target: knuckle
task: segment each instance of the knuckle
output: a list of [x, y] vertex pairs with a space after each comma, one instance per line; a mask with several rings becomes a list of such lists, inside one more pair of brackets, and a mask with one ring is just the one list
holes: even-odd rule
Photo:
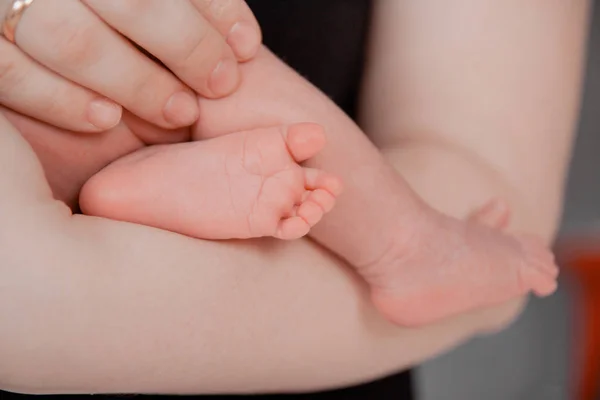
[[165, 1], [163, 0], [125, 0], [127, 1], [119, 0], [80, 0], [93, 10], [104, 9], [110, 10], [114, 15], [125, 16], [133, 18], [137, 15], [140, 15], [150, 11], [156, 11], [157, 2]]
[[123, 105], [127, 108], [127, 104], [131, 104], [137, 111], [143, 113], [152, 120], [156, 120], [156, 111], [162, 109], [169, 94], [173, 92], [173, 89], [176, 85], [176, 79], [168, 73], [155, 71], [151, 69], [147, 72], [138, 74], [128, 87], [125, 93], [127, 98]]
[[210, 0], [208, 3], [207, 12], [216, 20], [228, 20], [235, 16], [239, 14], [241, 8], [241, 4], [240, 0]]
[[206, 26], [197, 28], [195, 32], [191, 32], [180, 39], [177, 44], [175, 49], [174, 49], [177, 54], [177, 60], [181, 67], [189, 61], [196, 58], [196, 54], [203, 54], [206, 58], [206, 53], [202, 52], [203, 49], [209, 46], [211, 39], [210, 27], [207, 24]]
[[[36, 112], [42, 115], [51, 116], [56, 119], [76, 118], [80, 118], [78, 114], [79, 109], [84, 107], [88, 102], [73, 102], [73, 100], [82, 97], [80, 96], [76, 96], [70, 85], [59, 85], [54, 91], [36, 105]], [[66, 103], [70, 106], [65, 107]]]
[[[126, 15], [135, 18], [135, 15], [141, 15], [156, 9], [156, 1], [152, 0], [129, 0], [125, 1], [121, 0], [111, 0], [111, 6], [114, 6], [118, 13], [122, 15]], [[105, 1], [107, 0], [100, 0]]]
[[14, 88], [18, 86], [25, 79], [26, 75], [22, 68], [19, 68], [17, 60], [11, 59], [6, 59], [2, 56], [0, 59], [0, 100], [6, 100], [9, 96], [9, 91]]
[[61, 20], [50, 24], [47, 27], [52, 46], [56, 49], [56, 59], [61, 63], [78, 67], [91, 65], [97, 62], [100, 52], [98, 51], [97, 30], [94, 26], [87, 26], [73, 21], [65, 20]]
[[206, 24], [205, 26], [198, 28], [196, 32], [192, 32], [182, 37], [177, 46], [175, 60], [176, 68], [188, 75], [195, 76], [203, 76], [212, 70], [225, 53], [226, 49], [226, 45], [224, 41], [221, 37], [210, 25]]
[[136, 101], [136, 104], [154, 104], [158, 96], [159, 90], [159, 85], [156, 84], [158, 80], [156, 77], [152, 76], [154, 74], [148, 74], [143, 77], [138, 79], [132, 84], [131, 88], [133, 97], [137, 100], [144, 102], [142, 103]]
[[200, 12], [205, 13], [208, 9], [210, 5], [211, 0], [193, 0], [193, 2], [195, 6]]
[[43, 101], [38, 104], [36, 112], [37, 114], [47, 116], [52, 116], [53, 119], [61, 120], [65, 120], [68, 122], [73, 122], [72, 117], [69, 112], [67, 112], [63, 106], [63, 103], [53, 100], [51, 101]]

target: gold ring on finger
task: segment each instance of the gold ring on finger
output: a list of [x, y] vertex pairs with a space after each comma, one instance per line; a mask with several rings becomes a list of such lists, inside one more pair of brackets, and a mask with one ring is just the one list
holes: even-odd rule
[[28, 7], [32, 4], [34, 0], [12, 0], [10, 7], [4, 19], [2, 26], [2, 33], [6, 38], [6, 39], [12, 43], [15, 43], [15, 32], [18, 24], [23, 14]]

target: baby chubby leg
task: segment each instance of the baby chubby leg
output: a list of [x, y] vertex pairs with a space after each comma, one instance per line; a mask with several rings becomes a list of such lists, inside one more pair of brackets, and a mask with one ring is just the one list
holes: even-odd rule
[[298, 163], [311, 158], [323, 148], [326, 140], [322, 128], [315, 124], [296, 124], [288, 127], [265, 128], [231, 134], [204, 141], [147, 147], [114, 162], [89, 180], [83, 188], [80, 198], [81, 209], [87, 214], [148, 225], [203, 239], [238, 239], [267, 236], [272, 236], [283, 239], [293, 239], [305, 235], [333, 206], [342, 186], [338, 179], [318, 169], [303, 168]]
[[[355, 124], [326, 97], [264, 49], [252, 62], [243, 65], [244, 79], [238, 91], [230, 97], [216, 101], [200, 99], [201, 116], [193, 131], [193, 138], [204, 139], [245, 128], [312, 120], [326, 127], [328, 147], [307, 163], [334, 173], [344, 180], [345, 193], [334, 209], [310, 234], [312, 238], [353, 265], [371, 287], [375, 303], [388, 318], [401, 325], [425, 324], [466, 311], [499, 303], [527, 294], [531, 290], [543, 296], [554, 290], [556, 269], [548, 249], [532, 240], [510, 236], [472, 220], [467, 222], [442, 215], [423, 201]], [[429, 160], [419, 160], [425, 167]]]

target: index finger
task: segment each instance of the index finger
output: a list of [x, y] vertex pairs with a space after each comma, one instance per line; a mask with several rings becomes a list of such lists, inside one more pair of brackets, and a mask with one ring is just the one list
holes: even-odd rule
[[262, 36], [259, 24], [250, 8], [244, 0], [191, 0], [192, 4], [201, 12], [204, 17], [225, 39], [235, 54], [239, 61], [247, 61], [253, 58], [256, 54], [262, 42]]

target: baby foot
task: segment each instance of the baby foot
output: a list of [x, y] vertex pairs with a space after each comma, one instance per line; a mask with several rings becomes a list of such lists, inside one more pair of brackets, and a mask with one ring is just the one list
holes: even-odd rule
[[297, 124], [287, 127], [275, 127], [236, 133], [198, 142], [147, 147], [113, 163], [87, 182], [80, 196], [81, 209], [87, 214], [147, 225], [205, 239], [239, 239], [268, 236], [284, 239], [294, 239], [303, 236], [331, 210], [341, 190], [341, 183], [337, 178], [317, 169], [305, 168], [297, 164], [316, 155], [324, 146], [325, 138], [322, 128], [315, 124]]
[[[236, 209], [246, 209], [248, 233], [246, 237], [269, 236], [287, 240], [299, 238], [307, 234], [312, 226], [316, 225], [334, 206], [336, 197], [341, 193], [341, 182], [335, 177], [317, 169], [301, 167], [297, 164], [315, 156], [325, 146], [325, 136], [322, 128], [315, 124], [303, 123], [288, 127], [258, 130], [248, 133], [244, 146], [242, 171], [236, 171], [236, 166], [230, 171], [230, 175], [235, 175], [239, 184], [236, 196]], [[260, 186], [251, 184], [252, 180], [256, 183], [260, 182]], [[250, 190], [251, 187], [259, 190]]]
[[499, 304], [532, 291], [539, 296], [547, 296], [555, 291], [558, 272], [553, 256], [542, 241], [532, 236], [522, 235], [508, 236], [493, 228], [503, 228], [508, 224], [509, 210], [504, 202], [494, 201], [472, 214], [466, 222], [435, 214], [428, 215], [421, 226], [413, 227], [416, 231], [411, 242], [401, 247], [405, 250], [359, 270], [370, 286], [373, 303], [391, 321], [402, 326], [417, 326], [432, 323], [441, 319], [478, 308]]

